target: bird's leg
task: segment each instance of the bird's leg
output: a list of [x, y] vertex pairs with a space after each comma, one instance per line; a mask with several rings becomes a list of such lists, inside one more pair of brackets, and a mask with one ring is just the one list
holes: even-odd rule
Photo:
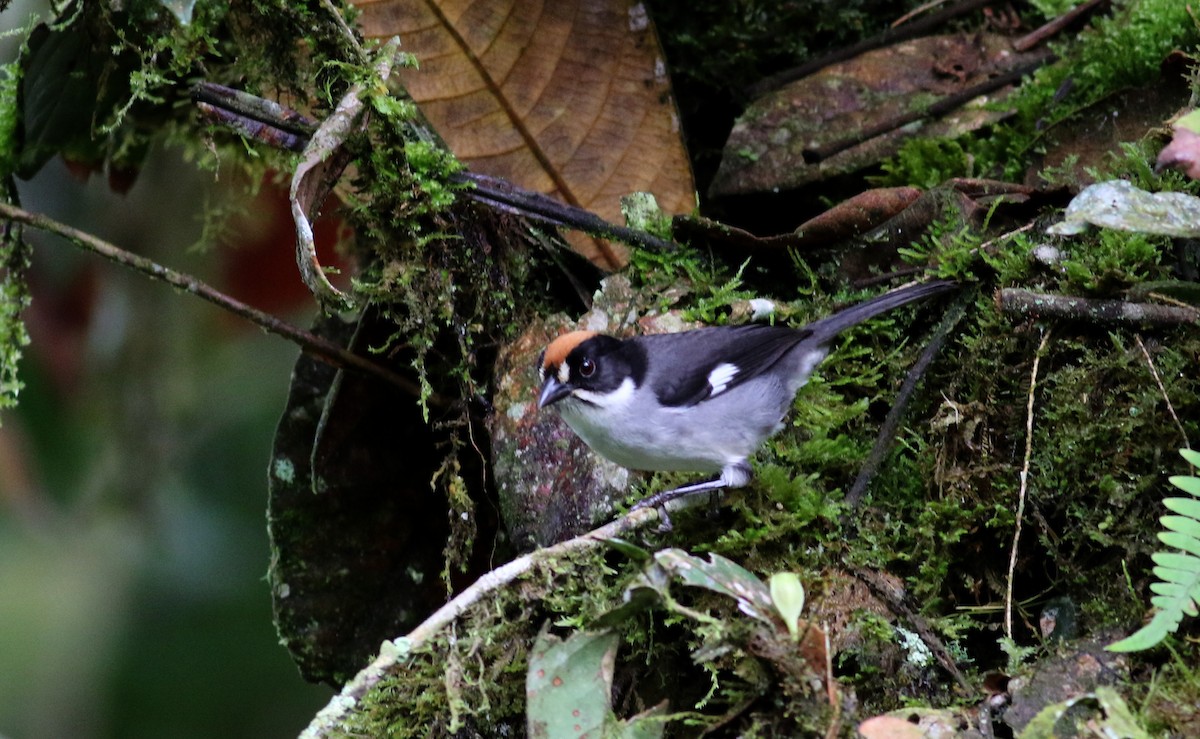
[[715, 479], [667, 490], [648, 497], [635, 504], [631, 510], [635, 510], [652, 507], [658, 509], [661, 522], [660, 530], [668, 531], [672, 526], [665, 507], [670, 501], [698, 493], [707, 492], [713, 493], [724, 488], [742, 487], [748, 483], [751, 478], [751, 469], [745, 461], [725, 466], [719, 477]]

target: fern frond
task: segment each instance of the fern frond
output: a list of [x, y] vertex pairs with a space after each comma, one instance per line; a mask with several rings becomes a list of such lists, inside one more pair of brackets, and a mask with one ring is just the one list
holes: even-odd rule
[[[1153, 647], [1178, 628], [1184, 616], [1200, 615], [1200, 477], [1183, 475], [1169, 477], [1171, 484], [1195, 498], [1166, 498], [1163, 504], [1176, 515], [1163, 515], [1160, 520], [1165, 530], [1158, 533], [1159, 540], [1175, 551], [1153, 553], [1152, 558], [1155, 564], [1153, 572], [1159, 581], [1151, 584], [1151, 604], [1157, 609], [1150, 622], [1128, 637], [1108, 646], [1107, 650], [1120, 652], [1139, 651]], [[1200, 466], [1200, 453], [1192, 450], [1180, 450], [1184, 459], [1194, 467]]]

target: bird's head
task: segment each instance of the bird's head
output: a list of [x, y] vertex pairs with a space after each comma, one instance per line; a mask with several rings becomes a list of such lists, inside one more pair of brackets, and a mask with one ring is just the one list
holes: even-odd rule
[[622, 350], [624, 341], [590, 331], [572, 331], [553, 340], [542, 353], [538, 366], [541, 389], [538, 403], [540, 409], [552, 405], [572, 396], [587, 403], [596, 404], [622, 387], [627, 379], [637, 383], [640, 379]]

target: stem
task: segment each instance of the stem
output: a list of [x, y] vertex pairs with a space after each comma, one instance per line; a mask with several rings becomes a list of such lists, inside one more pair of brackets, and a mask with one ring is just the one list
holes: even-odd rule
[[[643, 231], [611, 223], [584, 208], [564, 203], [544, 194], [522, 188], [507, 180], [467, 171], [450, 176], [451, 182], [472, 184], [461, 194], [488, 206], [558, 226], [574, 229], [599, 238], [612, 238], [644, 248], [668, 251], [676, 249], [678, 245]], [[193, 98], [202, 113], [211, 121], [231, 127], [242, 135], [274, 147], [298, 151], [304, 149], [316, 126], [299, 114], [270, 101], [212, 83], [201, 82], [193, 89]]]
[[1006, 636], [1011, 640], [1013, 635], [1012, 624], [1012, 609], [1013, 585], [1018, 548], [1027, 496], [1028, 482], [1032, 453], [1035, 397], [1040, 361], [1053, 331], [1048, 328], [1041, 340], [1034, 358], [1031, 372], [1027, 403], [1026, 434], [1024, 455], [1022, 468], [1019, 474], [1019, 495], [1006, 584], [1005, 613], [1004, 623]]
[[[188, 293], [195, 295], [261, 327], [267, 332], [290, 340], [315, 357], [334, 366], [353, 368], [376, 377], [415, 397], [421, 397], [421, 391], [417, 384], [387, 368], [325, 339], [230, 297], [198, 279], [163, 266], [146, 257], [129, 252], [90, 234], [58, 222], [42, 214], [36, 214], [6, 203], [0, 203], [0, 218], [61, 236], [82, 248], [115, 263], [128, 267], [153, 279], [165, 282]], [[432, 405], [442, 407], [449, 405], [446, 399], [436, 394], [427, 400]]]
[[920, 356], [908, 373], [877, 435], [875, 443], [850, 490], [844, 500], [847, 510], [846, 515], [856, 509], [869, 484], [884, 462], [897, 434], [904, 414], [920, 381], [954, 329], [972, 298], [972, 293], [964, 292], [948, 310], [939, 325], [934, 329], [932, 337]]
[[917, 121], [946, 114], [957, 109], [980, 96], [1019, 82], [1024, 77], [1056, 59], [1052, 53], [1046, 52], [1034, 56], [1021, 65], [978, 84], [942, 98], [923, 109], [908, 112], [864, 129], [847, 138], [830, 142], [822, 146], [804, 150], [801, 155], [807, 164], [816, 164], [863, 143]]
[[791, 82], [808, 76], [830, 65], [856, 57], [865, 52], [926, 34], [930, 30], [954, 18], [990, 4], [993, 0], [964, 0], [943, 10], [916, 21], [888, 29], [877, 35], [762, 80], [748, 89], [747, 94], [748, 98], [755, 98]]

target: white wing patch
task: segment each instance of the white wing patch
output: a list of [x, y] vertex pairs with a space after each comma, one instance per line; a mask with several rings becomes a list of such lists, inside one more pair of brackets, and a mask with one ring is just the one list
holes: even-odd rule
[[710, 397], [718, 394], [724, 391], [740, 371], [737, 366], [729, 363], [720, 363], [709, 373], [708, 380], [711, 390]]

